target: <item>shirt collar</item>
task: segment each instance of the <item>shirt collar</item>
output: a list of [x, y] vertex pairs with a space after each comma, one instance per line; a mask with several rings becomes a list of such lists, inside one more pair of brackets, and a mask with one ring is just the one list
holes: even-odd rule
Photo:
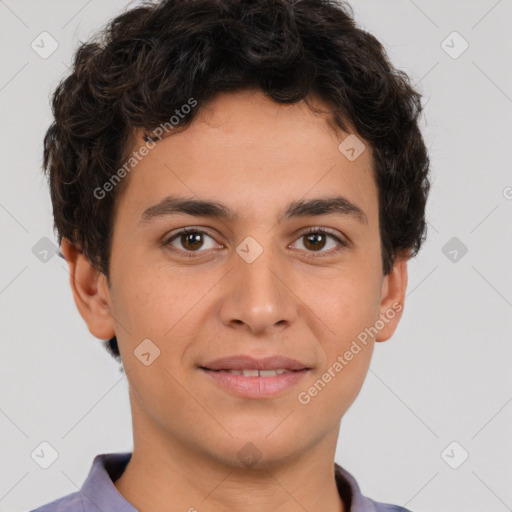
[[120, 453], [110, 453], [97, 455], [94, 459], [91, 469], [81, 489], [83, 497], [84, 512], [138, 512], [136, 508], [127, 501], [117, 489], [113, 483], [123, 472], [131, 457], [132, 452], [124, 452]]
[[[132, 452], [123, 452], [121, 453], [110, 453], [97, 455], [94, 459], [91, 469], [81, 489], [84, 508], [84, 512], [138, 512], [136, 508], [127, 501], [112, 483], [120, 477], [131, 458]], [[335, 463], [335, 477], [339, 494], [345, 505], [346, 512], [372, 512], [376, 511], [372, 501], [362, 495], [358, 484], [354, 477], [342, 467]]]

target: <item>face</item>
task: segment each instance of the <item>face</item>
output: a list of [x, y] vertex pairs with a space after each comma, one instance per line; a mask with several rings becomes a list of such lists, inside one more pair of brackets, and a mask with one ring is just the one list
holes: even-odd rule
[[[359, 393], [370, 363], [374, 342], [390, 338], [398, 322], [406, 284], [406, 260], [399, 260], [390, 275], [383, 277], [378, 212], [378, 192], [372, 173], [371, 146], [359, 136], [367, 148], [353, 161], [337, 148], [346, 136], [334, 133], [326, 114], [313, 114], [304, 103], [287, 106], [274, 103], [255, 90], [235, 93], [218, 95], [188, 128], [158, 142], [131, 172], [116, 209], [110, 265], [110, 288], [99, 274], [95, 291], [105, 304], [105, 308], [79, 306], [94, 336], [104, 339], [116, 334], [130, 387], [135, 443], [175, 444], [223, 463], [238, 464], [242, 455], [268, 465], [316, 447], [324, 438], [337, 439], [341, 418]], [[258, 360], [271, 356], [284, 356], [299, 362], [305, 370], [272, 377], [249, 377], [205, 370], [215, 359], [242, 355]], [[182, 206], [179, 199], [223, 204], [223, 208]], [[338, 199], [330, 208], [312, 200]], [[287, 360], [273, 365], [286, 370]], [[145, 144], [139, 137], [135, 149]], [[328, 108], [317, 99], [316, 104]]]

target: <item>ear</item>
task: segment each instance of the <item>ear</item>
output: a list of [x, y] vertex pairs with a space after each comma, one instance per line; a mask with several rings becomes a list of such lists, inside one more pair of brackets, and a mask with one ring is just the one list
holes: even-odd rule
[[397, 256], [392, 271], [383, 280], [381, 292], [381, 300], [379, 308], [379, 318], [384, 325], [375, 337], [375, 341], [379, 342], [388, 340], [394, 333], [401, 317], [404, 307], [405, 294], [408, 280], [407, 267], [407, 263], [409, 259], [409, 252], [403, 252]]
[[91, 334], [97, 338], [105, 340], [115, 337], [114, 323], [110, 313], [110, 296], [105, 275], [96, 269], [85, 255], [67, 239], [63, 238], [61, 244], [61, 250], [68, 264], [70, 276], [70, 283], [75, 302], [80, 314], [85, 321]]

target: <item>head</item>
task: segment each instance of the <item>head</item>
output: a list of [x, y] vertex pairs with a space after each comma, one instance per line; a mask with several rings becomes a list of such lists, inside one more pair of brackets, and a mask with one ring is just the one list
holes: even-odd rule
[[[392, 66], [380, 42], [356, 26], [348, 5], [319, 0], [290, 1], [176, 0], [142, 4], [112, 20], [95, 38], [79, 47], [71, 74], [60, 83], [53, 96], [54, 120], [44, 140], [44, 166], [49, 178], [56, 232], [69, 266], [75, 302], [91, 333], [122, 361], [129, 380], [134, 424], [190, 446], [229, 460], [250, 439], [270, 462], [307, 448], [334, 431], [362, 386], [375, 342], [390, 339], [401, 316], [407, 281], [407, 261], [418, 253], [426, 234], [425, 207], [429, 188], [427, 152], [418, 125], [422, 102], [405, 74]], [[214, 359], [237, 354], [254, 356], [285, 355], [301, 361], [309, 369], [295, 390], [267, 399], [238, 398], [217, 388], [200, 369]], [[148, 339], [152, 362], [147, 366], [139, 359], [141, 342]], [[295, 413], [271, 437], [266, 435], [293, 406]], [[322, 419], [313, 424], [305, 420], [313, 414]], [[206, 403], [216, 418], [205, 412]]]

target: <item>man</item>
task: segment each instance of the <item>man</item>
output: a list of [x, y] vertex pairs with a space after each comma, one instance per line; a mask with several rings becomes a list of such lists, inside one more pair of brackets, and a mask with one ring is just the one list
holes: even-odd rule
[[352, 474], [333, 462], [342, 418], [359, 393], [370, 364], [374, 343], [390, 339], [402, 314], [407, 283], [407, 260], [418, 252], [426, 232], [425, 206], [429, 189], [429, 159], [417, 123], [422, 103], [404, 73], [392, 67], [377, 39], [356, 27], [347, 5], [318, 0], [291, 1], [175, 0], [142, 4], [113, 19], [97, 39], [80, 46], [72, 73], [56, 89], [52, 103], [55, 120], [45, 136], [44, 164], [50, 183], [56, 230], [68, 265], [74, 300], [89, 329], [121, 361], [128, 380], [134, 435], [133, 453], [98, 455], [81, 490], [41, 507], [37, 511], [267, 511], [324, 510], [343, 512], [407, 510], [365, 498]]

